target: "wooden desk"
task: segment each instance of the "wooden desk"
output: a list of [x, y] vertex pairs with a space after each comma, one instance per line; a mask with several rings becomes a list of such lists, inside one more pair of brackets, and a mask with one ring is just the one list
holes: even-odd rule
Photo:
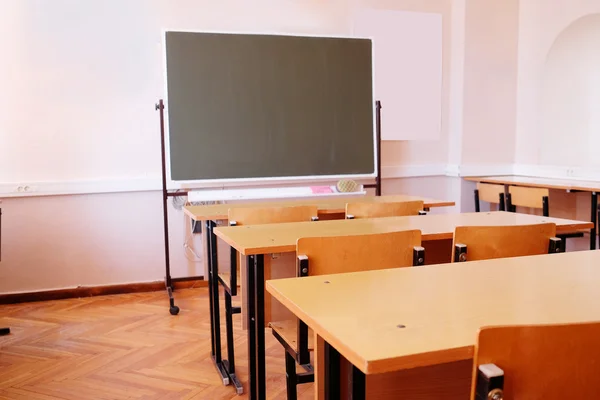
[[452, 238], [456, 226], [467, 225], [517, 225], [553, 222], [557, 225], [557, 233], [572, 233], [579, 230], [588, 229], [593, 225], [589, 222], [585, 222], [505, 212], [450, 214], [402, 217], [291, 223], [214, 228], [215, 234], [246, 257], [246, 269], [244, 287], [244, 300], [247, 306], [247, 319], [249, 354], [254, 354], [258, 363], [250, 365], [249, 377], [252, 387], [257, 387], [258, 399], [263, 399], [265, 394], [265, 346], [264, 342], [265, 326], [265, 303], [264, 288], [265, 254], [294, 251], [297, 239], [301, 237], [312, 236], [343, 235], [389, 232], [403, 230], [418, 229], [422, 231], [422, 241], [448, 240]]
[[566, 190], [593, 192], [600, 191], [600, 181], [586, 181], [562, 179], [531, 177], [510, 175], [508, 176], [495, 176], [473, 177], [466, 177], [465, 180], [472, 181], [498, 184], [531, 187]]
[[279, 201], [257, 202], [243, 202], [224, 204], [194, 206], [190, 205], [184, 207], [184, 213], [195, 221], [216, 220], [228, 220], [228, 210], [233, 207], [279, 207], [301, 205], [316, 205], [319, 209], [319, 215], [344, 213], [346, 203], [354, 201], [367, 202], [394, 202], [417, 201], [423, 201], [426, 208], [454, 206], [455, 202], [426, 198], [418, 196], [398, 195], [391, 195], [387, 196], [350, 196], [326, 198], [319, 198], [296, 200]]
[[316, 374], [317, 398], [321, 398], [324, 389], [323, 352], [330, 345], [362, 373], [367, 374], [366, 387], [369, 399], [438, 399], [443, 392], [443, 399], [468, 399], [471, 382], [473, 348], [480, 327], [494, 325], [566, 323], [600, 321], [600, 293], [597, 283], [600, 279], [600, 252], [587, 251], [528, 257], [514, 258], [314, 277], [273, 280], [266, 283], [267, 291], [312, 328], [318, 337]]
[[[216, 237], [213, 233], [218, 221], [228, 220], [228, 209], [235, 207], [267, 207], [305, 205], [317, 205], [319, 209], [319, 216], [323, 219], [344, 218], [346, 203], [351, 201], [376, 202], [423, 201], [425, 210], [434, 207], [454, 206], [455, 202], [430, 199], [417, 196], [400, 195], [380, 196], [361, 196], [318, 197], [293, 200], [277, 200], [262, 202], [248, 202], [240, 201], [224, 204], [193, 206], [184, 206], [184, 213], [193, 220], [205, 222], [207, 249], [207, 270], [210, 302], [211, 342], [211, 356], [217, 370], [224, 384], [228, 383], [232, 380], [225, 365], [230, 365], [223, 358], [221, 354], [221, 344], [218, 269], [217, 262], [218, 258]], [[242, 307], [242, 312], [246, 313], [246, 307]], [[244, 306], [248, 303], [244, 300]]]
[[441, 214], [435, 215], [347, 220], [321, 221], [317, 223], [311, 222], [289, 223], [232, 227], [219, 227], [214, 230], [216, 235], [245, 256], [263, 254], [285, 252], [294, 252], [297, 239], [301, 237], [328, 236], [361, 234], [380, 233], [395, 231], [417, 229], [422, 231], [422, 241], [452, 239], [456, 226], [498, 225], [509, 226], [552, 222], [557, 225], [557, 233], [571, 233], [582, 230], [588, 229], [592, 226], [591, 222], [578, 221], [524, 214], [504, 212]]
[[585, 181], [562, 179], [543, 178], [509, 175], [511, 176], [495, 176], [473, 177], [466, 177], [465, 180], [479, 182], [495, 184], [531, 187], [545, 188], [549, 189], [564, 190], [570, 192], [589, 192], [591, 199], [591, 222], [594, 224], [590, 231], [590, 250], [596, 249], [596, 228], [598, 220], [598, 200], [597, 193], [600, 192], [600, 181]]

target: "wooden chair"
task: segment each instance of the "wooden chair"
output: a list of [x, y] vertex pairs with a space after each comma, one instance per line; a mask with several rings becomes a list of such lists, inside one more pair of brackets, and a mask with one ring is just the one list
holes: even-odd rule
[[[293, 206], [291, 207], [238, 207], [229, 209], [228, 213], [229, 225], [233, 226], [293, 222], [314, 221], [318, 220], [318, 206]], [[237, 265], [238, 255], [235, 249], [231, 247], [230, 258], [230, 271], [224, 271], [222, 272], [218, 270], [218, 263], [214, 262], [214, 272], [224, 289], [225, 295], [226, 330], [227, 352], [228, 361], [224, 364], [232, 380], [238, 394], [243, 393], [243, 388], [235, 373], [235, 361], [233, 331], [233, 320], [232, 316], [241, 312], [241, 307], [232, 307], [232, 297], [237, 295]], [[216, 303], [214, 307], [218, 308], [218, 293], [213, 296]], [[218, 319], [214, 324], [221, 324]]]
[[599, 397], [598, 364], [600, 357], [600, 322], [587, 322], [585, 323], [568, 324], [485, 327], [480, 330], [475, 348], [473, 380], [471, 395], [471, 400], [504, 399], [551, 400], [580, 399], [594, 399]]
[[474, 191], [475, 209], [476, 212], [480, 212], [480, 201], [483, 201], [494, 204], [498, 204], [498, 211], [505, 211], [505, 190], [504, 185], [482, 183], [478, 181], [477, 185], [477, 189]]
[[462, 226], [455, 229], [453, 248], [454, 252], [453, 262], [471, 261], [544, 254], [561, 252], [561, 239], [556, 237], [556, 225], [552, 223], [537, 224], [516, 226]]
[[423, 201], [408, 201], [406, 202], [377, 202], [363, 203], [359, 202], [355, 203], [346, 203], [346, 219], [365, 218], [376, 218], [385, 217], [404, 216], [421, 215], [425, 214]]
[[[549, 210], [549, 189], [545, 188], [538, 188], [515, 186], [509, 186], [507, 197], [507, 210], [511, 212], [516, 212], [516, 207], [519, 206], [542, 210], [542, 215], [546, 217], [550, 217]], [[562, 252], [566, 251], [566, 238], [582, 237], [584, 233], [580, 232], [579, 233], [563, 234], [557, 235], [561, 240], [561, 250]]]
[[[421, 246], [421, 232], [417, 230], [378, 234], [326, 237], [300, 238], [297, 243], [297, 276], [301, 277], [331, 274], [423, 265], [425, 255], [424, 250]], [[313, 348], [313, 335], [309, 334], [307, 325], [297, 319], [291, 321], [275, 322], [270, 323], [274, 337], [285, 347], [287, 399], [292, 400], [297, 399], [296, 385], [314, 381], [313, 369], [310, 363], [310, 352]], [[296, 368], [296, 362], [306, 371], [298, 374]]]
[[543, 216], [549, 217], [549, 189], [545, 188], [538, 188], [515, 186], [509, 186], [506, 200], [507, 202], [507, 211], [516, 212], [516, 206], [527, 207], [537, 209], [542, 209]]

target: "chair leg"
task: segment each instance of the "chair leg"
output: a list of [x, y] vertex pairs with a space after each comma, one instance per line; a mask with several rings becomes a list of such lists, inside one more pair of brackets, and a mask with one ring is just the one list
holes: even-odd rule
[[287, 400], [297, 400], [297, 381], [296, 366], [296, 362], [292, 355], [287, 351], [285, 351], [286, 378]]

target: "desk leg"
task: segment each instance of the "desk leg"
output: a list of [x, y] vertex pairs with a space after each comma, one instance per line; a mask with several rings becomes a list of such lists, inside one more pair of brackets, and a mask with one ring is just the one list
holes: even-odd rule
[[[324, 396], [325, 400], [340, 400], [342, 396], [341, 383], [341, 356], [337, 350], [326, 342], [323, 342], [323, 349], [324, 353], [323, 364], [325, 368], [324, 375]], [[345, 392], [349, 400], [366, 400], [366, 375], [352, 364], [348, 363], [346, 385], [347, 389]]]
[[264, 294], [264, 255], [260, 254], [255, 257], [254, 282], [254, 300], [255, 323], [256, 355], [256, 374], [257, 396], [257, 400], [266, 400], [266, 395], [265, 340]]
[[212, 273], [211, 250], [210, 227], [210, 221], [207, 220], [205, 223], [206, 249], [206, 271], [208, 279], [209, 299], [210, 326], [211, 332], [211, 356], [214, 360], [215, 354], [214, 317], [213, 314], [213, 296]]
[[237, 376], [235, 369], [235, 355], [234, 350], [233, 327], [233, 321], [232, 316], [234, 312], [234, 308], [232, 306], [232, 295], [226, 289], [225, 294], [225, 300], [227, 327], [227, 359], [222, 360], [222, 363], [226, 370], [229, 378], [238, 395], [243, 393], [243, 386]]
[[249, 370], [249, 400], [266, 400], [265, 351], [264, 296], [264, 255], [247, 256], [246, 269], [246, 287], [245, 294], [247, 302], [248, 344]]
[[351, 393], [351, 400], [366, 400], [366, 379], [365, 374], [352, 364], [349, 369], [348, 384], [348, 393]]
[[591, 192], [591, 222], [595, 225], [590, 231], [590, 250], [596, 250], [596, 228], [598, 220], [598, 197], [596, 192]]
[[206, 235], [207, 235], [208, 254], [209, 298], [209, 302], [211, 310], [211, 353], [212, 359], [224, 385], [229, 385], [229, 377], [227, 372], [222, 363], [221, 350], [220, 318], [219, 299], [217, 253], [216, 235], [215, 237], [213, 230], [216, 225], [215, 221], [207, 221]]
[[243, 293], [246, 298], [248, 343], [248, 350], [249, 400], [257, 400], [256, 367], [256, 334], [255, 311], [255, 298], [254, 294], [255, 288], [254, 284], [255, 274], [255, 256], [247, 256], [246, 265], [246, 284]]
[[340, 388], [341, 384], [340, 377], [340, 355], [338, 351], [326, 342], [324, 342], [324, 361], [325, 365], [324, 378], [325, 400], [341, 400], [341, 393]]

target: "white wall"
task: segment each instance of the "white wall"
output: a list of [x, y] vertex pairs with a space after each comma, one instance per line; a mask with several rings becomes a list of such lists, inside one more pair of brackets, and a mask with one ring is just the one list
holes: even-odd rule
[[542, 136], [539, 145], [539, 160], [540, 164], [585, 167], [600, 167], [598, 152], [600, 144], [600, 13], [583, 17], [575, 21], [559, 34], [552, 46], [545, 61], [541, 85], [539, 131]]
[[[561, 163], [598, 164], [590, 148], [598, 148], [598, 68], [580, 66], [597, 62], [597, 19], [583, 19], [568, 29], [571, 24], [587, 15], [600, 12], [598, 0], [540, 0], [274, 0], [172, 0], [3, 0], [0, 16], [0, 45], [4, 52], [0, 68], [0, 194], [28, 184], [78, 192], [124, 192], [116, 193], [5, 199], [3, 205], [4, 216], [0, 292], [32, 291], [67, 287], [162, 280], [164, 273], [161, 214], [158, 120], [152, 105], [163, 95], [160, 40], [160, 28], [199, 30], [261, 31], [341, 35], [350, 35], [355, 8], [364, 7], [439, 13], [443, 21], [442, 94], [442, 122], [439, 140], [383, 142], [384, 193], [408, 193], [457, 201], [458, 207], [441, 211], [472, 210], [472, 185], [448, 175], [507, 172], [522, 164]], [[182, 213], [170, 207], [171, 240], [173, 276], [203, 275], [202, 264], [187, 259], [182, 246], [187, 234]], [[554, 98], [589, 99], [575, 114], [553, 112], [552, 107], [540, 100], [552, 92]], [[573, 120], [571, 141], [558, 142], [561, 123]], [[557, 79], [568, 67], [586, 73], [570, 75], [574, 84], [565, 86]], [[565, 53], [581, 61], [572, 65], [558, 62]], [[573, 147], [567, 162], [559, 156], [567, 145]], [[538, 145], [546, 136], [547, 146]]]
[[[382, 150], [382, 162], [384, 166], [399, 167], [408, 165], [427, 166], [445, 165], [448, 161], [448, 150], [450, 126], [449, 121], [451, 103], [450, 98], [451, 94], [450, 89], [451, 76], [454, 72], [451, 68], [451, 60], [453, 59], [452, 32], [453, 27], [452, 0], [432, 0], [428, 1], [416, 0], [358, 0], [356, 5], [383, 9], [438, 13], [442, 14], [442, 100], [441, 131], [440, 138], [436, 140], [414, 141], [396, 141], [384, 142]], [[393, 112], [383, 104], [382, 114]], [[444, 174], [444, 167], [437, 169], [438, 174]]]
[[[557, 117], [564, 119], [559, 126], [547, 130], [554, 117], [550, 114], [553, 105], [541, 102], [546, 93], [561, 97], [554, 100], [561, 101], [568, 108], [568, 103], [577, 97], [577, 101], [586, 101], [582, 96], [586, 91], [579, 91], [575, 88], [561, 87], [563, 82], [547, 83], [544, 90], [544, 81], [553, 75], [557, 80], [562, 74], [562, 80], [572, 82], [581, 88], [582, 80], [591, 79], [589, 85], [595, 85], [593, 79], [587, 72], [581, 76], [576, 76], [572, 73], [587, 62], [594, 62], [591, 54], [582, 54], [586, 45], [575, 38], [587, 36], [591, 39], [596, 29], [593, 18], [575, 22], [589, 14], [600, 13], [600, 2], [596, 0], [552, 0], [551, 7], [547, 1], [537, 0], [521, 0], [519, 16], [519, 57], [516, 162], [522, 164], [545, 164], [560, 165], [567, 162], [575, 166], [584, 164], [588, 158], [587, 151], [582, 154], [582, 148], [577, 142], [588, 142], [592, 126], [582, 126], [585, 115], [577, 114], [568, 115], [569, 110]], [[559, 53], [567, 50], [564, 46], [575, 46], [570, 54], [578, 58], [557, 63], [556, 59]], [[563, 143], [557, 144], [556, 138], [559, 129], [566, 129]], [[542, 150], [540, 145], [543, 141], [553, 143], [555, 148]], [[599, 101], [590, 98], [586, 105], [593, 107]], [[565, 160], [557, 156], [559, 151], [566, 154]], [[550, 53], [555, 42], [557, 46], [555, 55]], [[563, 125], [567, 118], [573, 125]], [[597, 54], [597, 41], [592, 52]], [[596, 71], [600, 66], [596, 63]], [[560, 36], [564, 31], [566, 36]]]
[[350, 29], [345, 1], [322, 2], [314, 1], [218, 1], [95, 0], [91, 1], [57, 0], [3, 0], [0, 25], [4, 31], [0, 43], [4, 53], [0, 73], [0, 82], [5, 100], [0, 126], [3, 153], [0, 159], [0, 182], [26, 183], [56, 181], [65, 183], [89, 180], [134, 180], [153, 179], [157, 183], [160, 173], [159, 154], [158, 117], [153, 107], [156, 100], [164, 96], [162, 65], [161, 30], [167, 28], [198, 30], [215, 30], [334, 34], [348, 34]]
[[467, 0], [466, 5], [465, 30], [464, 85], [462, 154], [462, 164], [510, 164], [514, 163], [516, 93], [517, 87], [518, 10], [519, 0]]
[[[0, 265], [0, 293], [12, 292], [124, 283], [161, 280], [164, 275], [164, 266], [162, 234], [161, 192], [139, 192], [132, 193], [39, 197], [4, 199], [2, 203], [2, 261]], [[180, 218], [172, 218], [172, 235], [174, 273], [176, 277], [191, 271], [192, 276], [198, 274], [196, 270], [189, 271], [181, 247], [183, 240]]]
[[[125, 191], [117, 193], [8, 198], [3, 201], [2, 261], [0, 265], [0, 293], [159, 280], [164, 278], [161, 201], [159, 192], [160, 156], [158, 121], [153, 105], [163, 94], [160, 43], [160, 28], [281, 32], [342, 35], [350, 33], [353, 9], [362, 6], [440, 13], [443, 19], [443, 78], [442, 133], [439, 140], [427, 142], [385, 142], [383, 150], [383, 162], [389, 178], [420, 175], [443, 175], [448, 156], [451, 65], [451, 0], [333, 0], [326, 2], [319, 0], [222, 0], [217, 2], [205, 0], [3, 0], [0, 15], [0, 47], [4, 50], [0, 68], [0, 193], [25, 185], [50, 187], [58, 191]], [[439, 176], [420, 181], [385, 180], [384, 192], [389, 193], [404, 192], [453, 200], [458, 186], [456, 179]], [[183, 243], [187, 234], [182, 213], [170, 208], [172, 270], [174, 277], [204, 274], [202, 265], [184, 257]], [[127, 192], [128, 188], [153, 191]], [[203, 247], [197, 237], [197, 248]]]

